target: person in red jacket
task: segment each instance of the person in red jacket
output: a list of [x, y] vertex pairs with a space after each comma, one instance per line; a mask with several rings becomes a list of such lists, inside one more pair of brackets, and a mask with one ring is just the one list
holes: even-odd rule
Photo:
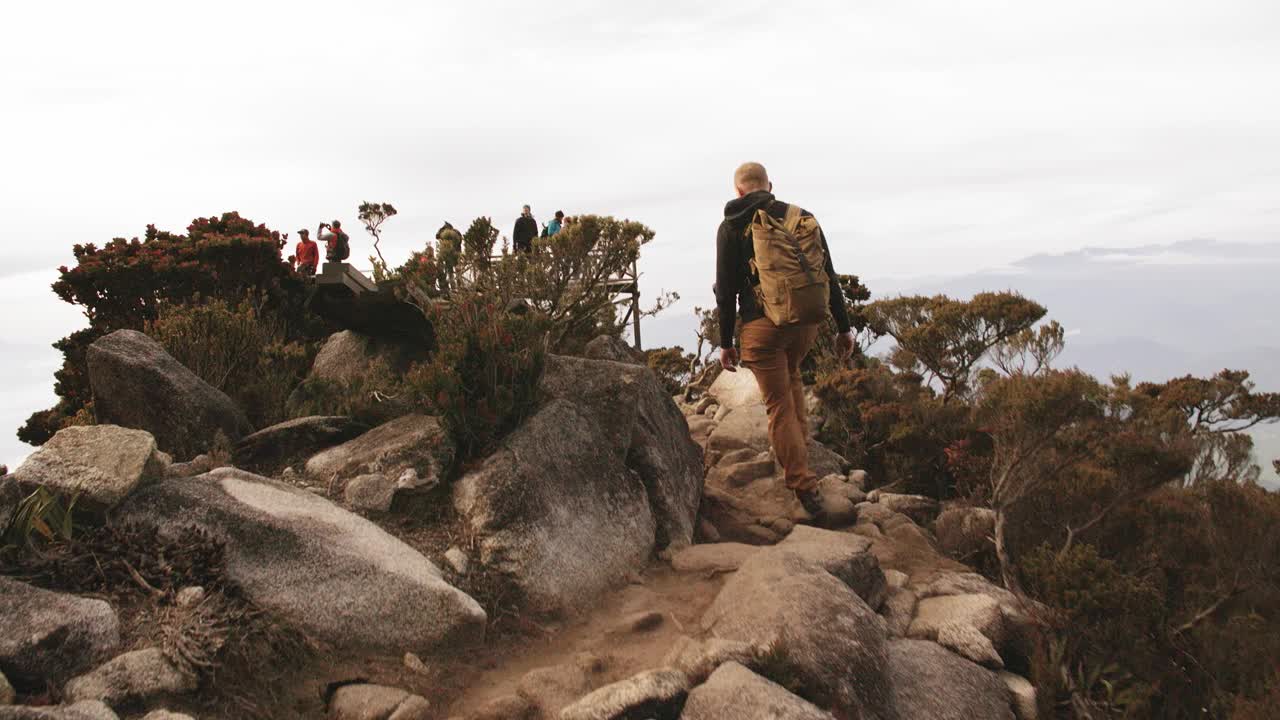
[[316, 272], [319, 261], [319, 254], [318, 245], [310, 239], [308, 230], [303, 229], [299, 231], [300, 239], [295, 249], [295, 256], [298, 271], [305, 276], [313, 276]]

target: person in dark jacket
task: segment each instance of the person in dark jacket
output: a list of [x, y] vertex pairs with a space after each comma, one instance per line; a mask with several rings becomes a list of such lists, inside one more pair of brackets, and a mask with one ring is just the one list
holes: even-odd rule
[[516, 220], [512, 236], [513, 248], [518, 252], [531, 252], [534, 238], [538, 235], [539, 230], [538, 225], [531, 213], [530, 205], [523, 205], [521, 216]]
[[[768, 411], [770, 443], [783, 470], [786, 482], [809, 514], [817, 518], [822, 509], [817, 476], [808, 468], [808, 428], [800, 365], [815, 341], [820, 328], [816, 323], [777, 327], [759, 307], [753, 287], [760, 281], [750, 267], [755, 250], [748, 229], [758, 210], [764, 209], [770, 216], [782, 220], [789, 204], [776, 200], [765, 168], [758, 163], [746, 163], [735, 171], [734, 184], [738, 197], [727, 203], [717, 236], [717, 265], [715, 290], [720, 321], [720, 360], [725, 370], [734, 372], [740, 363], [751, 370], [760, 388]], [[825, 269], [830, 285], [829, 310], [838, 328], [837, 349], [846, 358], [853, 350], [851, 327], [825, 235], [820, 238], [826, 256]], [[741, 352], [735, 346], [735, 332], [739, 318], [742, 324]], [[812, 216], [807, 210], [801, 215]]]

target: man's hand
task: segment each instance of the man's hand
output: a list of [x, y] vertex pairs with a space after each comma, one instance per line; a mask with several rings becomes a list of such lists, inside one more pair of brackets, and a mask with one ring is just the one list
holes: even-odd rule
[[720, 361], [723, 369], [731, 372], [735, 372], [739, 361], [739, 354], [735, 347], [720, 348]]
[[836, 338], [836, 346], [838, 355], [842, 361], [847, 359], [852, 355], [854, 347], [854, 339], [851, 330], [843, 333], [838, 334]]

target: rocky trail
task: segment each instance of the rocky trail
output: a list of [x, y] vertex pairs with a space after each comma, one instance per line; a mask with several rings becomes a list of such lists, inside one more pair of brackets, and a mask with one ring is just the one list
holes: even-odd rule
[[[454, 456], [436, 419], [408, 414], [371, 429], [341, 417], [301, 418], [249, 434], [235, 408], [138, 333], [120, 331], [97, 341], [89, 354], [95, 395], [130, 411], [110, 424], [66, 429], [0, 484], [0, 526], [17, 513], [16, 499], [35, 486], [79, 492], [101, 525], [76, 546], [99, 550], [89, 561], [74, 554], [6, 570], [0, 593], [0, 718], [331, 718], [345, 720], [824, 718], [911, 719], [1035, 718], [1037, 698], [1025, 676], [1036, 610], [958, 561], [986, 543], [991, 518], [982, 511], [874, 489], [875, 480], [814, 441], [811, 456], [822, 479], [823, 527], [816, 527], [783, 484], [768, 450], [764, 409], [749, 373], [724, 373], [693, 395], [672, 399], [622, 345], [603, 337], [581, 358], [552, 357], [541, 384], [545, 402], [490, 455], [445, 484]], [[331, 337], [312, 374], [374, 362], [381, 349], [348, 331]], [[232, 433], [233, 452], [208, 454], [216, 433]]]

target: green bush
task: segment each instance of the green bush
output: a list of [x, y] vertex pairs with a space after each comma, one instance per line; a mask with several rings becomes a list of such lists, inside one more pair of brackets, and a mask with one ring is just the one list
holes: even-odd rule
[[305, 281], [280, 258], [284, 237], [231, 211], [220, 216], [192, 220], [185, 235], [166, 232], [149, 225], [142, 239], [116, 238], [102, 246], [78, 243], [73, 249], [76, 265], [62, 268], [52, 290], [65, 302], [81, 307], [90, 325], [53, 344], [64, 356], [63, 366], [55, 374], [55, 391], [60, 401], [53, 408], [34, 413], [17, 433], [21, 441], [41, 445], [91, 401], [85, 358], [87, 347], [98, 338], [119, 329], [141, 330], [170, 306], [218, 300], [237, 305], [246, 297], [262, 298], [265, 307], [280, 319], [288, 342], [315, 340], [328, 330], [304, 309]]
[[201, 302], [198, 298], [192, 304], [168, 304], [160, 308], [156, 319], [145, 324], [145, 332], [154, 338], [176, 359], [211, 385], [227, 393], [246, 413], [256, 427], [265, 427], [287, 419], [286, 399], [308, 370], [313, 354], [304, 343], [288, 341], [281, 322], [264, 308], [263, 298], [245, 299], [234, 305], [220, 298]]
[[691, 370], [696, 362], [696, 357], [692, 354], [686, 354], [681, 346], [651, 349], [645, 352], [646, 365], [655, 372], [667, 393], [673, 395], [681, 393], [690, 378]]
[[500, 438], [515, 427], [537, 407], [539, 382], [544, 365], [549, 324], [539, 313], [510, 313], [492, 298], [476, 293], [455, 293], [452, 305], [431, 306], [429, 313], [439, 339], [439, 347], [430, 360], [412, 367], [406, 378], [407, 384], [425, 411], [438, 416], [457, 447], [459, 459], [464, 461], [478, 457], [491, 450]]
[[289, 396], [287, 406], [290, 418], [317, 415], [339, 415], [351, 417], [359, 422], [372, 427], [409, 413], [414, 410], [414, 402], [403, 377], [394, 372], [383, 359], [373, 361], [360, 373], [350, 378], [341, 380], [308, 376]]

